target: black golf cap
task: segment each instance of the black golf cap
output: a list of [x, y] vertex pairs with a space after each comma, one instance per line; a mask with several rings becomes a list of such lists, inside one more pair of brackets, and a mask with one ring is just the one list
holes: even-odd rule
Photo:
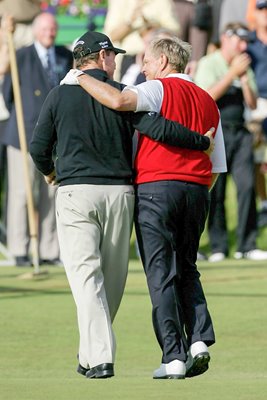
[[256, 3], [256, 8], [258, 9], [262, 9], [267, 8], [267, 0], [257, 0]]
[[98, 53], [101, 49], [107, 50], [111, 50], [115, 52], [115, 54], [122, 53], [123, 55], [127, 51], [114, 47], [109, 37], [102, 33], [93, 31], [89, 31], [79, 38], [75, 44], [73, 51], [73, 55], [75, 59], [94, 53]]

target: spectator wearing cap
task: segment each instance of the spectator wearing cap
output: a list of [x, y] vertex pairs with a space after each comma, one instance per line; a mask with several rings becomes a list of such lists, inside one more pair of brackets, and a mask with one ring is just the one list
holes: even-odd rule
[[229, 255], [228, 238], [225, 210], [225, 199], [226, 185], [228, 173], [231, 173], [237, 189], [238, 213], [237, 236], [237, 250], [233, 256], [237, 259], [245, 258], [253, 260], [267, 260], [267, 252], [256, 248], [257, 230], [254, 169], [253, 150], [253, 135], [245, 128], [244, 113], [244, 104], [253, 110], [256, 105], [256, 82], [252, 71], [250, 67], [251, 59], [245, 51], [247, 47], [248, 31], [245, 25], [238, 23], [230, 23], [226, 27], [221, 35], [221, 48], [200, 60], [195, 78], [196, 83], [208, 91], [217, 103], [220, 110], [225, 143], [228, 172], [220, 175], [211, 194], [211, 204], [208, 222], [208, 230], [212, 254], [209, 259], [212, 262], [220, 261]]
[[[62, 258], [77, 309], [80, 338], [78, 372], [89, 378], [104, 378], [113, 377], [116, 346], [112, 323], [118, 310], [124, 290], [127, 275], [130, 238], [132, 226], [134, 205], [134, 190], [132, 184], [132, 136], [135, 128], [158, 140], [165, 135], [173, 133], [173, 122], [164, 120], [158, 115], [151, 113], [117, 113], [99, 103], [78, 86], [62, 85], [53, 89], [48, 96], [41, 111], [31, 144], [30, 151], [37, 167], [46, 177], [47, 183], [54, 183], [55, 178], [59, 185], [56, 201], [58, 235]], [[107, 35], [96, 32], [88, 32], [76, 42], [73, 52], [77, 68], [83, 72], [122, 90], [123, 85], [111, 80], [115, 69], [115, 55], [125, 51], [114, 47]], [[57, 153], [56, 172], [52, 156], [52, 150], [55, 144]], [[181, 138], [181, 132], [177, 132], [176, 138]], [[191, 132], [187, 138], [193, 138]]]
[[251, 58], [251, 66], [255, 74], [258, 91], [257, 107], [248, 116], [248, 125], [250, 130], [254, 133], [255, 145], [254, 157], [255, 161], [256, 181], [256, 191], [259, 201], [258, 226], [262, 227], [267, 225], [267, 191], [265, 178], [266, 164], [266, 138], [263, 132], [262, 126], [262, 122], [267, 116], [267, 81], [266, 77], [267, 65], [267, 0], [257, 0], [254, 15], [254, 21], [255, 29], [251, 34], [251, 39], [248, 45], [247, 51]]

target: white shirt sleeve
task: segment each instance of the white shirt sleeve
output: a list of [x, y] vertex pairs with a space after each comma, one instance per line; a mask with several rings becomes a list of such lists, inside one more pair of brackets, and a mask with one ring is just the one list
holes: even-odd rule
[[130, 90], [134, 91], [137, 95], [137, 105], [136, 112], [147, 111], [160, 112], [162, 104], [163, 98], [163, 86], [160, 80], [150, 80], [135, 86], [126, 86], [123, 90]]
[[221, 120], [220, 119], [217, 129], [215, 137], [215, 147], [213, 152], [211, 156], [212, 168], [212, 173], [220, 173], [227, 172], [227, 166], [226, 161], [225, 148], [223, 134], [221, 122]]

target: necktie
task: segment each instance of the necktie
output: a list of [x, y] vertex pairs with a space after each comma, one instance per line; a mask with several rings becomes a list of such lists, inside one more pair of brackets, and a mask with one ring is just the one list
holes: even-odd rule
[[57, 75], [55, 71], [54, 64], [53, 64], [51, 55], [49, 51], [48, 50], [46, 57], [47, 55], [47, 66], [46, 70], [49, 83], [51, 87], [53, 87], [57, 85], [58, 83], [57, 79]]

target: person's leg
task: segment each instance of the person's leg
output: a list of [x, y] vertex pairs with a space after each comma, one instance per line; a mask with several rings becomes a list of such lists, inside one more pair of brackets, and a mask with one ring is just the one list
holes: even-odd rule
[[132, 186], [112, 186], [105, 187], [109, 200], [106, 211], [108, 216], [103, 225], [103, 239], [101, 243], [102, 269], [103, 270], [105, 290], [110, 312], [111, 322], [115, 317], [119, 307], [125, 287], [128, 270], [129, 256], [130, 239], [132, 231], [135, 194]]
[[[167, 364], [175, 360], [186, 361], [187, 346], [183, 331], [184, 326], [181, 309], [179, 294], [177, 288], [177, 280], [179, 280], [181, 264], [179, 259], [180, 255], [176, 245], [177, 241], [177, 228], [180, 223], [177, 219], [177, 213], [183, 215], [184, 206], [184, 194], [179, 185], [172, 182], [157, 182], [155, 183], [138, 185], [137, 190], [135, 221], [136, 232], [141, 256], [146, 276], [152, 304], [152, 315], [154, 331], [162, 351], [162, 363]], [[184, 232], [181, 230], [178, 237], [182, 240]]]
[[256, 189], [257, 195], [259, 196], [260, 202], [266, 201], [267, 200], [266, 183], [265, 179], [265, 175], [261, 170], [262, 164], [255, 164]]
[[[7, 186], [8, 188], [7, 181], [7, 157], [6, 146], [1, 144], [0, 145], [0, 242], [7, 244], [6, 243], [6, 231], [7, 221], [6, 223], [7, 215]], [[4, 126], [3, 122], [0, 121], [0, 138], [1, 136], [1, 130]]]
[[189, 42], [192, 46], [192, 52], [191, 59], [197, 62], [198, 61], [206, 54], [209, 38], [210, 34], [209, 31], [200, 29], [197, 27], [193, 26], [190, 28], [189, 41]]
[[188, 74], [193, 77], [196, 71], [197, 63], [200, 58], [206, 54], [209, 36], [209, 32], [207, 30], [201, 29], [196, 26], [194, 26], [194, 22], [196, 14], [196, 5], [190, 2], [178, 0], [173, 2], [174, 12], [176, 16], [179, 23], [179, 37], [183, 40], [189, 42], [192, 46], [192, 52], [191, 59], [188, 64], [186, 70]]
[[[174, 182], [160, 182], [153, 184], [139, 185], [137, 191], [135, 222], [140, 251], [146, 275], [153, 308], [153, 324], [155, 333], [163, 353], [161, 367], [154, 372], [154, 377], [160, 378], [172, 377], [181, 378], [185, 376], [181, 364], [173, 365], [174, 362], [181, 362], [187, 359], [187, 350], [189, 344], [192, 361], [187, 369], [188, 376], [199, 375], [207, 370], [210, 357], [207, 351], [207, 345], [213, 344], [215, 340], [212, 324], [196, 265], [197, 252], [200, 236], [204, 228], [209, 203], [208, 188], [201, 186], [178, 181]], [[188, 346], [184, 333], [184, 320], [188, 338]], [[196, 345], [197, 347], [192, 354], [191, 348]]]
[[7, 219], [7, 242], [9, 250], [15, 257], [28, 256], [29, 242], [28, 222], [27, 209], [27, 205], [24, 173], [23, 166], [23, 159], [21, 151], [9, 145], [7, 148], [8, 172], [8, 196]]
[[207, 371], [209, 367], [210, 355], [207, 347], [215, 343], [215, 338], [212, 321], [208, 310], [204, 292], [200, 280], [200, 275], [197, 269], [196, 262], [200, 237], [204, 229], [209, 207], [209, 197], [208, 188], [200, 185], [188, 184], [187, 195], [187, 209], [185, 212], [183, 229], [184, 233], [184, 237], [182, 250], [183, 254], [183, 265], [180, 283], [180, 289], [182, 301], [182, 307], [184, 315], [185, 327], [189, 349], [186, 364], [186, 377], [193, 377], [202, 374]]
[[235, 150], [236, 142], [235, 138], [236, 132], [235, 128], [230, 128], [224, 124], [223, 127], [225, 148], [227, 165], [228, 172], [220, 174], [214, 187], [211, 192], [211, 199], [208, 220], [208, 231], [212, 254], [209, 260], [212, 261], [218, 261], [213, 259], [213, 255], [220, 254], [220, 253], [224, 256], [229, 254], [228, 236], [225, 207], [225, 201], [227, 178], [228, 174], [230, 174], [232, 169], [232, 163], [233, 155]]
[[252, 135], [245, 129], [236, 133], [236, 150], [232, 165], [232, 175], [237, 188], [238, 210], [237, 244], [237, 251], [243, 253], [256, 248], [257, 224], [256, 204], [255, 197], [255, 184], [254, 165], [252, 145]]
[[225, 206], [225, 192], [226, 188], [227, 174], [225, 173], [219, 176], [215, 185], [211, 192], [210, 208], [209, 212], [208, 221], [208, 230], [209, 238], [211, 249], [212, 254], [219, 253], [223, 253], [224, 255], [228, 255], [228, 237], [226, 221]]
[[259, 209], [258, 216], [257, 221], [258, 219], [258, 226], [259, 228], [263, 227], [267, 225], [267, 200], [266, 179], [266, 172], [265, 167], [263, 171], [263, 167], [264, 163], [255, 163], [255, 175], [256, 193], [258, 197]]
[[194, 343], [200, 341], [205, 342], [208, 347], [215, 342], [214, 332], [212, 323], [204, 293], [200, 280], [200, 274], [197, 269], [196, 262], [200, 238], [204, 229], [209, 207], [209, 195], [207, 187], [188, 183], [186, 198], [186, 206], [183, 225], [178, 227], [183, 230], [184, 235], [182, 244], [183, 260], [180, 283], [179, 284], [184, 318], [188, 344], [189, 347]]
[[91, 368], [104, 363], [114, 363], [115, 346], [116, 347], [105, 289], [102, 267], [101, 243], [103, 239], [103, 224], [108, 216], [103, 217], [106, 207], [106, 198], [103, 190], [99, 190], [97, 185], [71, 185], [59, 187], [56, 198], [56, 205], [57, 225], [61, 255], [73, 296], [76, 304], [80, 337], [79, 354], [79, 361], [83, 368]]
[[189, 33], [192, 17], [193, 19], [194, 11], [194, 5], [186, 1], [176, 0], [173, 1], [173, 6], [174, 14], [176, 17], [179, 23], [179, 36], [181, 40], [185, 41], [189, 41]]
[[253, 134], [254, 158], [255, 168], [255, 189], [259, 208], [257, 221], [258, 227], [262, 227], [267, 225], [267, 196], [266, 181], [265, 176], [266, 172], [264, 166], [266, 163], [266, 128], [264, 123], [267, 117], [267, 99], [258, 97], [257, 100], [257, 108], [249, 113], [249, 118], [247, 122], [247, 127], [249, 131]]

